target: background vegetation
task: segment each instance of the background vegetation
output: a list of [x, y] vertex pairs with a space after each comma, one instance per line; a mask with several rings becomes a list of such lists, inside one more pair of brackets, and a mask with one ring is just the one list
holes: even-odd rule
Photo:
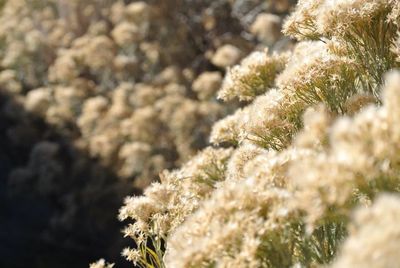
[[215, 94], [221, 85], [226, 68], [233, 65], [259, 45], [278, 51], [289, 48], [292, 42], [280, 34], [280, 26], [292, 3], [288, 1], [194, 1], [184, 0], [140, 1], [1, 0], [0, 29], [0, 145], [0, 241], [0, 267], [85, 267], [91, 262], [102, 257], [117, 263], [119, 267], [132, 266], [119, 255], [123, 248], [133, 243], [121, 236], [122, 223], [117, 220], [118, 209], [127, 195], [138, 195], [153, 181], [157, 180], [161, 171], [179, 166], [208, 144], [208, 137], [212, 124], [241, 105], [237, 102], [226, 105], [217, 100]]

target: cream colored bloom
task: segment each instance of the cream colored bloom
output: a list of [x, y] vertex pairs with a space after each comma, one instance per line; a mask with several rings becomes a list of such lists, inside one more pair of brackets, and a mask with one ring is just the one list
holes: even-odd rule
[[149, 17], [151, 10], [151, 6], [144, 1], [136, 1], [126, 6], [124, 12], [127, 19], [139, 25], [145, 23], [149, 18]]
[[220, 73], [221, 72], [205, 72], [201, 74], [200, 74], [193, 83], [192, 86], [193, 90], [197, 93], [199, 99], [204, 100], [206, 100], [212, 98], [220, 87], [222, 83], [222, 77]]
[[280, 89], [287, 90], [296, 95], [300, 99], [309, 104], [315, 104], [321, 102], [325, 103], [332, 111], [339, 113], [345, 112], [343, 106], [348, 98], [357, 92], [356, 82], [355, 61], [343, 56], [338, 56], [330, 52], [327, 45], [322, 42], [300, 42], [295, 49], [287, 67], [277, 79], [277, 85]]
[[122, 253], [122, 257], [123, 255], [127, 260], [132, 262], [135, 265], [141, 262], [142, 256], [139, 250], [129, 249], [131, 248], [125, 248]]
[[240, 50], [236, 47], [232, 45], [228, 44], [217, 49], [217, 50], [213, 56], [212, 55], [211, 61], [213, 64], [219, 67], [224, 68], [231, 66], [237, 63], [242, 55]]
[[358, 209], [354, 215], [354, 219], [350, 227], [350, 234], [345, 242], [337, 259], [331, 266], [335, 268], [344, 267], [386, 268], [387, 267], [398, 267], [400, 260], [399, 254], [400, 240], [400, 228], [398, 223], [400, 220], [400, 199], [398, 195], [385, 194], [377, 198], [374, 202], [371, 207]]
[[320, 36], [317, 30], [317, 25], [316, 20], [319, 14], [319, 9], [321, 5], [326, 1], [324, 0], [299, 0], [295, 11], [288, 17], [284, 23], [283, 28], [283, 33], [290, 36], [297, 38], [299, 40], [312, 39], [316, 39]]
[[218, 93], [218, 98], [225, 101], [237, 98], [242, 101], [246, 101], [253, 100], [256, 96], [265, 92], [273, 86], [275, 78], [284, 68], [288, 60], [289, 54], [285, 53], [280, 55], [275, 54], [270, 56], [267, 49], [264, 51], [257, 51], [252, 53], [242, 60], [240, 64], [235, 66], [228, 70], [223, 82], [222, 87]]
[[272, 45], [280, 38], [281, 34], [281, 18], [277, 15], [266, 13], [262, 13], [257, 15], [256, 19], [251, 26], [250, 30], [253, 34], [257, 36], [258, 39], [268, 45]]
[[301, 124], [301, 115], [307, 105], [289, 92], [275, 89], [272, 89], [264, 95], [257, 97], [249, 107], [249, 120], [245, 123], [246, 139], [256, 144], [265, 148], [281, 149], [289, 145], [293, 134], [298, 130]]
[[32, 90], [27, 94], [25, 102], [25, 108], [29, 111], [34, 113], [38, 115], [44, 115], [49, 107], [50, 107], [52, 100], [51, 91], [47, 88], [38, 88], [40, 89], [36, 89]]
[[133, 44], [141, 39], [141, 34], [138, 27], [135, 24], [126, 22], [121, 22], [115, 27], [111, 33], [112, 36], [116, 43], [117, 43], [120, 47], [133, 45]]
[[239, 265], [239, 267], [260, 267], [262, 261], [258, 258], [263, 242], [273, 239], [274, 235], [281, 232], [285, 222], [295, 214], [289, 209], [282, 209], [282, 205], [287, 203], [292, 196], [287, 190], [273, 186], [275, 178], [285, 175], [287, 165], [282, 165], [289, 159], [272, 153], [267, 160], [267, 165], [263, 167], [267, 171], [266, 176], [251, 176], [241, 180], [228, 180], [222, 183], [209, 199], [204, 201], [199, 209], [174, 231], [167, 241], [168, 247], [165, 258], [166, 265], [170, 267], [201, 267], [213, 263], [220, 267], [229, 267], [229, 265]]
[[235, 180], [239, 180], [244, 178], [244, 167], [251, 161], [259, 155], [265, 152], [265, 150], [252, 144], [248, 143], [244, 143], [236, 149], [232, 156], [228, 162], [226, 175], [227, 179]]
[[[397, 172], [398, 168], [396, 164], [399, 160], [397, 152], [400, 147], [399, 139], [398, 120], [400, 112], [398, 108], [400, 77], [399, 72], [392, 72], [387, 77], [383, 95], [383, 107], [370, 106], [366, 108], [352, 118], [340, 118], [328, 131], [328, 141], [329, 146], [322, 150], [312, 151], [306, 156], [291, 165], [289, 176], [298, 187], [296, 204], [307, 212], [307, 220], [312, 226], [320, 220], [334, 213], [336, 215], [347, 215], [352, 206], [357, 190], [370, 197], [377, 191], [395, 189], [398, 184]], [[305, 135], [314, 129], [305, 129], [301, 135]], [[329, 209], [334, 206], [335, 210]]]
[[398, 1], [388, 0], [325, 0], [320, 8], [317, 20], [318, 32], [324, 35], [343, 35], [351, 32], [351, 27], [368, 26], [371, 21], [375, 18], [383, 15], [384, 16], [389, 13], [393, 5], [398, 5]]
[[218, 121], [213, 125], [212, 130], [210, 136], [210, 142], [216, 145], [223, 143], [230, 143], [236, 145], [242, 142], [246, 136], [245, 125], [249, 118], [248, 114], [249, 110], [248, 106], [244, 108], [236, 110], [234, 114], [228, 116]]
[[105, 263], [107, 262], [103, 259], [98, 260], [97, 262], [91, 263], [89, 268], [113, 268], [114, 266], [114, 264], [110, 263]]

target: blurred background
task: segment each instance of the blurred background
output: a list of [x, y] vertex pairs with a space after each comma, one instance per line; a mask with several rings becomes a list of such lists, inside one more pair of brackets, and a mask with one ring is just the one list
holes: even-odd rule
[[222, 83], [226, 68], [236, 64], [251, 51], [268, 47], [271, 52], [287, 50], [293, 45], [292, 41], [282, 36], [280, 31], [283, 19], [295, 4], [294, 0], [153, 0], [145, 1], [89, 0], [1, 0], [0, 8], [0, 267], [87, 267], [90, 262], [104, 258], [120, 267], [131, 266], [120, 255], [121, 250], [132, 242], [121, 234], [122, 224], [117, 221], [118, 210], [126, 195], [139, 195], [158, 175], [164, 169], [171, 169], [178, 166], [208, 144], [208, 134], [213, 123], [244, 103], [221, 103], [214, 95]]

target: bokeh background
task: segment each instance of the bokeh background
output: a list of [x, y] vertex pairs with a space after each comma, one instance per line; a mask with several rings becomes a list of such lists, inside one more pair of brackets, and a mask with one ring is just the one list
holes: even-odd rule
[[258, 47], [267, 47], [272, 51], [282, 51], [291, 47], [294, 42], [282, 36], [280, 31], [283, 19], [295, 4], [294, 0], [153, 0], [146, 1], [74, 0], [2, 0], [0, 6], [0, 267], [87, 267], [89, 263], [103, 257], [120, 267], [131, 266], [120, 255], [122, 248], [131, 242], [121, 234], [122, 225], [116, 217], [126, 195], [139, 195], [158, 175], [162, 170], [177, 167], [207, 145], [210, 128], [213, 123], [245, 103], [221, 103], [214, 95], [220, 87], [226, 70]]

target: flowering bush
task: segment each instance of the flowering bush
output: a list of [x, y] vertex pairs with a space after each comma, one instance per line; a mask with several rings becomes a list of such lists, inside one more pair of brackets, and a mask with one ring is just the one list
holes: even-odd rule
[[[103, 256], [114, 262], [113, 252], [121, 252], [131, 266], [147, 267], [398, 267], [399, 229], [396, 223], [400, 216], [399, 176], [400, 124], [400, 0], [300, 0], [289, 16], [285, 18], [295, 0], [236, 0], [200, 1], [182, 0], [118, 1], [15, 0], [0, 2], [0, 107], [0, 134], [6, 180], [1, 181], [0, 203], [6, 215], [0, 217], [7, 234], [22, 233], [32, 248], [42, 242], [62, 256], [85, 255], [85, 262]], [[117, 208], [127, 194], [118, 216], [126, 225], [123, 231], [125, 242], [120, 241], [115, 216]], [[58, 266], [46, 258], [31, 257], [20, 261], [38, 266]], [[117, 266], [101, 259], [91, 264], [93, 268]], [[26, 212], [26, 207], [30, 207], [29, 221], [19, 219], [16, 215]], [[39, 257], [47, 248], [31, 251]], [[75, 262], [65, 262], [66, 267], [77, 266]], [[9, 248], [0, 248], [7, 256]]]
[[[357, 0], [320, 1], [300, 0], [294, 12], [285, 20], [283, 32], [300, 41], [290, 53], [253, 52], [238, 64], [228, 69], [217, 97], [227, 101], [236, 98], [246, 103], [234, 112], [214, 124], [209, 138], [212, 144], [177, 170], [163, 173], [160, 182], [147, 188], [144, 196], [127, 198], [120, 212], [121, 219], [129, 219], [134, 222], [126, 228], [124, 233], [135, 241], [133, 247], [124, 250], [122, 255], [140, 267], [377, 267], [398, 267], [399, 230], [396, 223], [399, 213], [400, 190], [398, 153], [400, 149], [399, 123], [400, 79], [399, 42], [400, 4], [398, 0], [361, 1]], [[254, 25], [253, 32], [259, 32], [257, 23], [271, 19], [261, 18]]]

